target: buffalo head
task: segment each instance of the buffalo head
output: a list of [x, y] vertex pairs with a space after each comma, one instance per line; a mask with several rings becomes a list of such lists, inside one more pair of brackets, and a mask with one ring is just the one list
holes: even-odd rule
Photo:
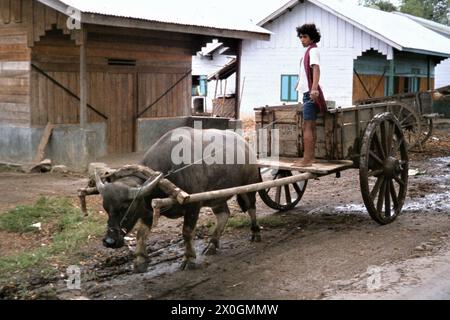
[[150, 178], [141, 186], [138, 185], [135, 179], [131, 177], [122, 179], [112, 183], [104, 183], [96, 172], [95, 174], [96, 187], [103, 199], [103, 206], [108, 214], [108, 227], [106, 235], [103, 241], [104, 246], [110, 248], [121, 248], [124, 244], [124, 236], [133, 229], [139, 218], [143, 218], [148, 215], [150, 208], [145, 204], [150, 202], [143, 200], [149, 197], [157, 186], [159, 182], [163, 177], [163, 174], [159, 174]]

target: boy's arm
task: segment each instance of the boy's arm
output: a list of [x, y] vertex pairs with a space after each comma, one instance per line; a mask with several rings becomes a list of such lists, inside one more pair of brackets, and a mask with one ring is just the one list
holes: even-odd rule
[[313, 70], [313, 82], [311, 90], [311, 96], [314, 100], [319, 97], [319, 93], [318, 89], [320, 77], [320, 66], [318, 65], [314, 65], [312, 66]]

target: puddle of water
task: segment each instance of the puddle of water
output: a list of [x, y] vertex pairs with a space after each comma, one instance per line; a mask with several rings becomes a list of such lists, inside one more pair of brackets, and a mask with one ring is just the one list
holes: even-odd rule
[[[443, 157], [441, 158], [434, 158], [429, 160], [425, 175], [413, 176], [409, 179], [415, 179], [415, 183], [426, 182], [430, 182], [434, 183], [437, 189], [442, 189], [444, 192], [427, 194], [423, 198], [407, 199], [403, 208], [403, 212], [408, 211], [433, 210], [439, 210], [445, 212], [450, 212], [450, 157]], [[366, 213], [367, 211], [363, 204], [352, 204], [348, 205], [334, 207], [334, 211], [338, 213], [348, 212], [349, 213]], [[432, 173], [436, 173], [437, 175], [431, 176]]]
[[[429, 194], [424, 197], [417, 200], [407, 200], [403, 207], [402, 212], [426, 210], [434, 210], [438, 209], [442, 211], [450, 213], [450, 192], [446, 192], [437, 194]], [[363, 213], [367, 212], [366, 207], [362, 204], [350, 204], [352, 205], [340, 206], [334, 207], [334, 211], [340, 213], [346, 212], [349, 213]]]

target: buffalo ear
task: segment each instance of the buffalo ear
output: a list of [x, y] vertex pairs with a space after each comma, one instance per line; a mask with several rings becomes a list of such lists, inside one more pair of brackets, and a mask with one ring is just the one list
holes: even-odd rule
[[130, 188], [129, 193], [129, 198], [132, 199], [137, 199], [135, 198], [141, 199], [150, 195], [157, 186], [161, 179], [165, 176], [161, 173], [159, 173], [156, 177], [152, 177], [147, 180], [140, 188]]

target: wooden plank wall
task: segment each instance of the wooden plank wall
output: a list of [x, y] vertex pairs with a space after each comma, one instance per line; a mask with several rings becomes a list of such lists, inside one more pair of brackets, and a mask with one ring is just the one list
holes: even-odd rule
[[[88, 33], [88, 44], [87, 48], [89, 77], [95, 77], [98, 81], [99, 73], [112, 74], [130, 74], [134, 75], [133, 83], [137, 86], [133, 89], [133, 94], [138, 96], [139, 101], [134, 100], [138, 106], [135, 113], [142, 111], [154, 102], [176, 83], [182, 79], [167, 96], [162, 99], [141, 117], [170, 117], [190, 115], [190, 107], [191, 77], [188, 73], [191, 67], [191, 60], [190, 43], [185, 39], [165, 39], [161, 33], [155, 33], [150, 37], [128, 36], [120, 34], [99, 33], [101, 28], [96, 27], [92, 33]], [[71, 38], [58, 30], [47, 31], [40, 41], [35, 43], [32, 53], [32, 63], [53, 76], [58, 78], [65, 85], [78, 94], [79, 90], [78, 78], [79, 64], [79, 48]], [[72, 103], [77, 103], [76, 99], [69, 97], [60, 88], [56, 88], [43, 76], [33, 71], [32, 81], [33, 85], [33, 110], [32, 123], [38, 125], [44, 125], [50, 120], [56, 123], [74, 123], [78, 122], [76, 106]], [[98, 101], [98, 92], [103, 92], [102, 82], [90, 80], [90, 98], [88, 102], [100, 111], [107, 111], [108, 107], [102, 106], [109, 103], [108, 93], [99, 96], [105, 97], [103, 101]], [[116, 66], [108, 65], [108, 59], [136, 60], [136, 66]], [[89, 111], [89, 121], [104, 121], [99, 116]], [[47, 88], [45, 95], [43, 88]]]
[[30, 82], [29, 70], [30, 50], [27, 45], [27, 35], [28, 31], [27, 22], [27, 14], [30, 8], [31, 0], [0, 0], [0, 124], [28, 125], [30, 122], [30, 106], [29, 102]]
[[[153, 104], [152, 108], [142, 114], [141, 118], [169, 117], [186, 116], [190, 115], [192, 40], [187, 36], [157, 32], [88, 26], [87, 46], [88, 80], [88, 104], [108, 117], [107, 123], [109, 152], [132, 152], [136, 130], [137, 115]], [[70, 35], [66, 35], [54, 25], [52, 30], [47, 30], [32, 47], [32, 64], [36, 66], [78, 96], [79, 92], [79, 47]], [[33, 69], [31, 83], [32, 124], [42, 126], [50, 122], [54, 124], [79, 124], [79, 100], [72, 96], [56, 85], [44, 75]], [[88, 122], [102, 122], [106, 120], [88, 108]], [[111, 60], [132, 61], [131, 65], [111, 65]], [[173, 90], [164, 95], [173, 86]]]
[[[364, 84], [366, 88], [372, 96], [372, 98], [379, 97], [383, 97], [385, 92], [384, 93], [385, 85], [385, 81], [384, 76], [380, 83], [381, 75], [359, 75], [360, 78]], [[361, 82], [355, 74], [353, 77], [353, 103], [357, 102], [356, 101], [370, 98], [366, 92]]]

